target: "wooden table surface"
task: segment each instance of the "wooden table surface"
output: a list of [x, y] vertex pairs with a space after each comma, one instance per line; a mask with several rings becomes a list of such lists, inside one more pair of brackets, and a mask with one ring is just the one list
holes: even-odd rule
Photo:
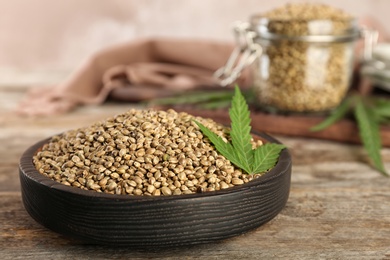
[[[28, 215], [22, 204], [18, 174], [18, 161], [23, 151], [32, 144], [48, 136], [73, 128], [86, 125], [126, 110], [133, 105], [108, 103], [101, 106], [84, 107], [66, 115], [47, 118], [23, 118], [13, 115], [11, 111], [21, 98], [25, 89], [2, 86], [0, 92], [0, 259], [149, 259], [153, 258], [166, 259], [390, 259], [390, 178], [383, 177], [364, 163], [367, 159], [364, 151], [359, 145], [349, 145], [321, 140], [276, 136], [289, 147], [293, 158], [293, 171], [290, 197], [284, 210], [273, 220], [259, 228], [246, 234], [217, 243], [209, 244], [188, 248], [179, 248], [167, 250], [128, 250], [124, 248], [112, 248], [86, 244], [67, 238], [48, 230], [37, 223]], [[383, 149], [382, 153], [387, 167], [390, 172], [390, 149]]]

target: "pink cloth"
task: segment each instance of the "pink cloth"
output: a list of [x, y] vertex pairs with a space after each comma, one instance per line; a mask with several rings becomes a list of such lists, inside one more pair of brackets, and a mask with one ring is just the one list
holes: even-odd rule
[[[78, 105], [89, 104], [99, 104], [105, 101], [110, 94], [123, 100], [136, 101], [155, 98], [177, 92], [198, 88], [210, 88], [217, 87], [218, 83], [213, 77], [213, 73], [219, 68], [225, 64], [234, 47], [235, 44], [196, 40], [158, 39], [138, 40], [108, 48], [97, 53], [91, 57], [66, 80], [57, 86], [48, 88], [39, 88], [31, 91], [21, 103], [18, 109], [19, 114], [32, 115], [55, 114], [67, 112]], [[239, 80], [241, 87], [249, 86], [250, 76], [246, 71]]]

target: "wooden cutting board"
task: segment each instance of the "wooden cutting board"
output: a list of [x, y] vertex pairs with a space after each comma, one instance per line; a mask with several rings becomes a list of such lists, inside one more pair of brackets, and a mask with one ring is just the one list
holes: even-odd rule
[[[308, 129], [324, 120], [324, 116], [288, 115], [279, 115], [256, 111], [252, 111], [251, 114], [252, 121], [251, 123], [252, 129], [272, 134], [301, 137], [315, 138], [348, 143], [361, 143], [357, 126], [355, 122], [351, 120], [344, 119], [322, 131], [313, 132]], [[227, 109], [225, 110], [204, 110], [189, 106], [175, 106], [170, 108], [172, 108], [178, 111], [186, 112], [193, 115], [211, 118], [216, 121], [225, 124], [230, 124], [230, 120]], [[382, 145], [385, 147], [390, 147], [390, 126], [382, 126], [380, 129], [380, 133], [382, 140]]]

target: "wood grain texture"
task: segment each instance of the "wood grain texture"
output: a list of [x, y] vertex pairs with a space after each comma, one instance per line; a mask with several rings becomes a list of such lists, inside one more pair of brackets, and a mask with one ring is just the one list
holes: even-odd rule
[[[27, 147], [48, 136], [72, 128], [85, 125], [128, 109], [129, 105], [108, 103], [103, 106], [78, 109], [72, 114], [51, 118], [31, 119], [12, 117], [10, 110], [23, 94], [9, 89], [5, 91], [0, 88], [0, 166], [0, 259], [193, 259], [390, 259], [390, 178], [383, 177], [365, 163], [367, 159], [364, 151], [360, 146], [307, 138], [277, 136], [291, 151], [293, 160], [292, 179], [290, 196], [286, 206], [278, 216], [263, 226], [243, 235], [219, 242], [196, 246], [165, 250], [140, 250], [94, 246], [70, 239], [44, 228], [29, 216], [22, 204], [17, 167], [20, 156]], [[390, 171], [390, 148], [381, 150], [386, 166]]]

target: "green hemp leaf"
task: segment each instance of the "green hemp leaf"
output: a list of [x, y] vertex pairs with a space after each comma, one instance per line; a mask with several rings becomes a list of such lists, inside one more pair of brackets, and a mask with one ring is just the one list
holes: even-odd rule
[[[234, 90], [229, 89], [220, 90], [190, 91], [183, 93], [179, 93], [175, 95], [168, 97], [154, 99], [147, 103], [152, 106], [161, 105], [191, 105], [197, 108], [204, 109], [212, 110], [224, 108], [228, 108], [231, 103], [232, 98], [234, 94]], [[252, 90], [245, 90], [243, 94], [248, 102], [254, 101], [254, 95]]]
[[309, 129], [312, 131], [319, 131], [325, 129], [343, 118], [349, 111], [351, 107], [351, 99], [349, 98], [343, 102], [334, 110], [332, 112], [326, 119], [319, 124]]
[[251, 139], [250, 112], [247, 103], [238, 86], [236, 86], [234, 95], [232, 101], [232, 105], [229, 111], [231, 122], [231, 132], [230, 130], [231, 143], [223, 141], [223, 139], [199, 122], [195, 121], [205, 136], [207, 136], [219, 153], [229, 160], [235, 165], [244, 171], [249, 174], [255, 174], [264, 172], [272, 168], [276, 163], [279, 157], [280, 152], [286, 147], [281, 144], [271, 143], [267, 143], [256, 148], [257, 149], [252, 149]]
[[381, 149], [381, 141], [378, 121], [376, 119], [375, 110], [365, 106], [362, 100], [358, 98], [354, 113], [358, 124], [360, 137], [366, 150], [374, 165], [376, 169], [382, 173], [382, 174], [387, 175], [387, 173], [384, 167], [380, 153]]
[[365, 97], [358, 95], [351, 95], [323, 121], [319, 124], [311, 128], [312, 131], [319, 131], [324, 129], [335, 123], [343, 118], [352, 114], [357, 122], [360, 138], [366, 151], [368, 156], [372, 161], [374, 168], [386, 176], [389, 176], [385, 168], [380, 154], [381, 148], [381, 140], [379, 128], [379, 124], [389, 122], [390, 116], [390, 103], [388, 100], [369, 97]]

